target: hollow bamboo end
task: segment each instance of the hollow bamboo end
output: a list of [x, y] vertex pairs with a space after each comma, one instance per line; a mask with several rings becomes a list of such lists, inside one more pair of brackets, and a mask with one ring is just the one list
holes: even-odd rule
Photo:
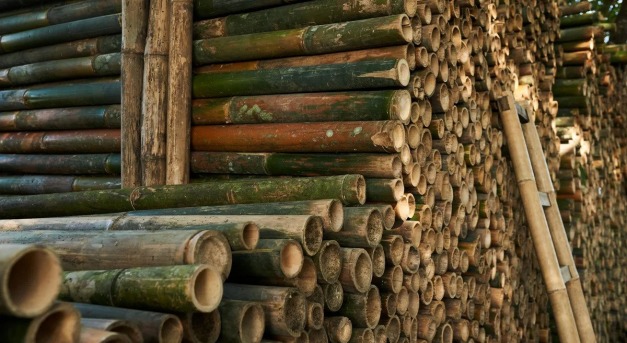
[[[392, 263], [396, 266], [400, 264], [402, 259], [404, 247], [404, 242], [401, 236], [394, 236], [392, 241], [390, 245], [390, 252], [389, 252]], [[412, 231], [412, 235], [414, 234]]]
[[410, 119], [411, 112], [411, 96], [409, 92], [405, 90], [400, 90], [395, 92], [391, 102], [390, 109], [392, 119], [393, 118], [399, 118], [397, 119], [404, 122]]
[[122, 334], [129, 338], [130, 342], [135, 343], [139, 343], [143, 342], [143, 337], [139, 328], [136, 324], [132, 323], [129, 321], [119, 321], [108, 327], [107, 330], [110, 331]]
[[316, 303], [308, 303], [308, 311], [307, 318], [309, 327], [314, 329], [318, 329], [322, 328], [323, 323], [324, 319], [324, 309], [322, 304]]
[[405, 130], [402, 124], [399, 123], [398, 125], [394, 125], [392, 129], [389, 134], [390, 138], [391, 138], [393, 147], [395, 152], [401, 152], [401, 151], [405, 144], [406, 140], [405, 134]]
[[406, 42], [409, 43], [413, 41], [413, 29], [411, 23], [411, 19], [406, 15], [402, 15], [400, 19], [401, 28], [403, 37]]
[[416, 1], [408, 0], [404, 0], [403, 4], [405, 11], [405, 12], [408, 16], [412, 17], [416, 14], [418, 6]]
[[296, 277], [301, 270], [304, 262], [304, 257], [302, 249], [300, 245], [295, 241], [287, 241], [281, 250], [280, 255], [280, 264], [281, 270], [283, 274], [286, 278], [291, 278]]
[[342, 266], [341, 253], [341, 249], [339, 245], [336, 241], [325, 241], [319, 253], [320, 255], [320, 270], [322, 279], [329, 283], [334, 283], [338, 280], [341, 273]]
[[414, 70], [416, 67], [416, 49], [414, 45], [410, 43], [406, 45], [405, 59], [406, 59], [411, 70]]
[[328, 215], [331, 225], [330, 229], [334, 232], [338, 232], [342, 229], [344, 218], [344, 209], [342, 204], [340, 201], [333, 199], [329, 206]]
[[183, 328], [181, 322], [175, 316], [170, 316], [165, 319], [161, 324], [159, 330], [159, 336], [160, 342], [180, 342], [183, 336]]
[[240, 336], [241, 342], [247, 342], [256, 343], [260, 342], [263, 336], [265, 328], [265, 318], [263, 308], [258, 304], [253, 304], [251, 303], [245, 310], [241, 319], [239, 327], [240, 329]]
[[365, 179], [362, 175], [358, 175], [356, 176], [354, 185], [353, 185], [356, 197], [355, 201], [356, 200], [358, 204], [362, 205], [365, 203], [366, 199], [366, 183]]
[[59, 260], [53, 252], [45, 248], [32, 246], [10, 245], [7, 249], [14, 249], [15, 253], [9, 259], [5, 272], [1, 281], [3, 306], [13, 315], [20, 317], [32, 317], [37, 316], [49, 309], [59, 293], [62, 275], [62, 269]]
[[193, 279], [192, 301], [196, 307], [198, 311], [206, 313], [210, 312], [216, 309], [222, 299], [223, 289], [223, 281], [220, 274], [206, 265], [204, 265], [197, 269], [195, 276]]
[[375, 247], [380, 241], [382, 237], [383, 231], [383, 216], [381, 212], [377, 209], [373, 209], [368, 215], [367, 224], [367, 239], [368, 243], [371, 247]]
[[48, 312], [32, 320], [25, 341], [39, 342], [44, 343], [70, 343], [78, 341], [80, 333], [80, 315], [77, 310], [73, 308], [70, 304], [64, 303], [58, 303], [51, 308]]
[[344, 296], [343, 288], [340, 282], [336, 282], [332, 284], [325, 285], [324, 290], [324, 298], [327, 309], [333, 312], [338, 311], [341, 307], [343, 303], [343, 294]]
[[221, 319], [219, 310], [215, 310], [209, 313], [193, 312], [180, 317], [183, 322], [184, 332], [184, 337], [186, 341], [197, 342], [205, 341], [212, 342], [216, 341], [220, 335], [221, 327]]
[[[353, 280], [355, 289], [362, 293], [364, 293], [368, 290], [371, 283], [373, 274], [372, 269], [372, 262], [369, 256], [366, 251], [362, 249], [358, 254], [355, 260], [353, 268], [354, 276]], [[350, 263], [350, 261], [345, 261], [345, 263]]]
[[380, 277], [384, 274], [385, 270], [385, 253], [383, 248], [380, 244], [372, 248], [371, 257], [373, 268], [373, 275], [376, 277]]
[[394, 175], [398, 177], [402, 176], [403, 164], [400, 157], [398, 156], [394, 156], [391, 161], [391, 168], [393, 175]]
[[[396, 67], [397, 73], [397, 77], [401, 86], [406, 87], [409, 83], [411, 75], [411, 73], [408, 62], [406, 60], [402, 59], [400, 60], [399, 60]], [[409, 26], [409, 31], [411, 35], [411, 26]]]
[[226, 279], [230, 273], [232, 263], [230, 246], [227, 239], [221, 233], [214, 231], [201, 231], [191, 238], [187, 246], [186, 257], [187, 263], [192, 264], [207, 264], [222, 275], [223, 279]]
[[321, 217], [317, 216], [311, 216], [307, 221], [305, 225], [304, 235], [303, 240], [303, 250], [307, 255], [312, 256], [316, 254], [320, 250], [323, 238], [324, 223]]
[[391, 281], [391, 288], [394, 293], [399, 293], [401, 290], [403, 286], [404, 277], [402, 268], [399, 266], [394, 266], [392, 270]]
[[301, 270], [297, 277], [297, 288], [306, 296], [313, 294], [314, 291], [317, 284], [317, 279], [316, 268], [315, 264], [311, 258], [305, 258], [303, 261], [303, 265]]
[[437, 80], [435, 74], [431, 72], [430, 72], [425, 75], [423, 87], [424, 87], [425, 95], [429, 97], [433, 95], [435, 91], [437, 83]]

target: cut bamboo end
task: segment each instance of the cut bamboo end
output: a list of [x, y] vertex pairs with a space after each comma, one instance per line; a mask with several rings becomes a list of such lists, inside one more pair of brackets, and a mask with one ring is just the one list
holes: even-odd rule
[[310, 216], [307, 220], [305, 224], [303, 236], [302, 241], [302, 246], [303, 250], [308, 256], [312, 256], [316, 254], [319, 250], [321, 246], [323, 237], [324, 227], [321, 217], [317, 216]]
[[327, 332], [328, 337], [331, 343], [348, 343], [352, 335], [352, 324], [350, 320], [346, 317], [329, 317], [324, 319], [324, 326]]
[[396, 218], [396, 215], [393, 207], [389, 205], [384, 205], [386, 206], [379, 207], [379, 212], [381, 213], [382, 217], [383, 226], [384, 230], [390, 230], [394, 226]]
[[144, 340], [138, 325], [131, 321], [125, 320], [107, 319], [85, 318], [81, 318], [81, 325], [84, 327], [88, 327], [119, 333], [127, 336], [132, 343], [142, 343]]
[[383, 275], [385, 271], [386, 262], [385, 259], [385, 253], [383, 248], [381, 244], [379, 244], [373, 248], [367, 248], [371, 258], [372, 263], [373, 277], [379, 277]]
[[127, 343], [131, 342], [129, 338], [122, 334], [104, 330], [97, 329], [89, 327], [82, 327], [80, 331], [80, 342], [85, 343]]
[[263, 336], [265, 324], [264, 312], [261, 305], [253, 303], [247, 303], [238, 325], [238, 330], [241, 342], [248, 342], [253, 343], [260, 342]]
[[285, 245], [281, 248], [280, 255], [280, 267], [283, 274], [286, 278], [292, 278], [297, 276], [300, 272], [302, 268], [304, 261], [304, 257], [302, 249], [298, 242], [289, 240], [291, 241], [285, 241]]
[[21, 317], [31, 317], [39, 315], [49, 309], [59, 293], [62, 277], [62, 271], [60, 261], [52, 251], [45, 248], [25, 245], [8, 244], [10, 245], [0, 245], [0, 264], [1, 268], [0, 275], [0, 313]]
[[30, 323], [24, 338], [24, 342], [60, 343], [69, 343], [78, 341], [80, 333], [80, 315], [77, 310], [72, 307], [69, 303], [57, 303], [52, 308], [42, 315], [34, 318]]
[[343, 303], [344, 299], [344, 293], [342, 284], [339, 282], [334, 283], [323, 286], [323, 291], [325, 304], [325, 308], [330, 311], [334, 312], [338, 311], [341, 307]]
[[[409, 64], [404, 60], [399, 60], [396, 66], [396, 77], [401, 86], [406, 87], [409, 83], [411, 75], [411, 70], [410, 72]], [[409, 33], [411, 36], [412, 32], [408, 17], [407, 19], [409, 24], [408, 27], [403, 26], [403, 30], [409, 30]]]
[[206, 265], [196, 270], [191, 280], [192, 289], [190, 299], [198, 311], [207, 313], [212, 311], [217, 308], [222, 298], [223, 290], [223, 281], [221, 275]]
[[396, 235], [388, 236], [382, 239], [382, 243], [385, 253], [385, 257], [387, 262], [393, 266], [400, 265], [403, 255], [404, 248], [404, 244], [402, 236]]
[[[342, 203], [338, 200], [335, 199], [330, 202], [327, 213], [327, 217], [329, 218], [330, 225], [329, 229], [334, 232], [339, 232], [343, 226], [344, 216], [344, 208]], [[398, 161], [398, 167], [394, 166], [394, 168], [398, 168], [401, 169], [400, 161]]]
[[301, 270], [296, 279], [296, 288], [300, 291], [306, 296], [312, 295], [314, 291], [317, 284], [317, 276], [316, 267], [312, 259], [306, 256], [303, 261], [303, 265]]
[[324, 309], [323, 304], [311, 302], [307, 302], [307, 321], [306, 326], [311, 329], [317, 330], [323, 328], [324, 316]]
[[328, 284], [335, 283], [339, 278], [342, 268], [341, 251], [340, 246], [335, 240], [323, 241], [320, 251], [314, 256], [314, 261], [316, 264], [317, 278], [321, 281]]
[[[408, 16], [404, 15], [400, 17], [401, 19], [401, 23], [402, 35], [406, 42], [412, 42], [413, 38], [413, 30], [411, 20]], [[409, 73], [409, 69], [408, 67], [408, 71]]]
[[409, 92], [404, 90], [399, 90], [394, 93], [391, 100], [390, 109], [391, 117], [396, 118], [401, 121], [405, 122], [410, 119], [411, 111], [411, 96]]
[[409, 305], [409, 294], [406, 288], [403, 285], [397, 295], [397, 314], [402, 316], [403, 315], [407, 312]]
[[[212, 231], [202, 231], [191, 237], [187, 245], [185, 262], [189, 264], [207, 264], [220, 273], [224, 280], [229, 276], [232, 265], [231, 252], [229, 244], [225, 236], [218, 232]], [[252, 234], [253, 236], [249, 239], [247, 244], [254, 248], [257, 244], [259, 237], [259, 231], [255, 224], [249, 224], [253, 226], [254, 230]], [[244, 236], [248, 235], [244, 232]]]
[[221, 333], [221, 312], [217, 309], [208, 313], [196, 312], [192, 312], [179, 315], [179, 318], [183, 327], [183, 336], [185, 341], [194, 342], [213, 342], [217, 341]]

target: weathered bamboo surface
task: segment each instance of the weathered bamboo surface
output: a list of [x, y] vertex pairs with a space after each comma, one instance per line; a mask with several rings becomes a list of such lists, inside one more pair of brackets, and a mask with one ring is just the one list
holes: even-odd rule
[[[120, 125], [124, 126], [126, 105], [120, 106], [120, 24], [97, 27], [98, 37], [76, 32], [41, 43], [51, 34], [120, 16], [114, 0], [84, 10], [83, 1], [33, 7], [29, 0], [5, 4], [0, 0], [0, 8], [14, 8], [0, 15], [4, 54], [0, 54], [0, 199], [0, 241], [48, 242], [68, 271], [63, 297], [85, 304], [74, 305], [85, 318], [116, 318], [138, 326], [144, 341], [235, 342], [550, 342], [557, 334], [524, 216], [506, 144], [517, 144], [505, 138], [494, 99], [511, 90], [519, 104], [529, 110], [543, 144], [564, 223], [568, 229], [598, 342], [620, 341], [624, 296], [621, 249], [624, 238], [624, 121], [626, 96], [625, 47], [603, 45], [600, 37], [609, 27], [583, 3], [569, 8], [554, 0], [495, 1], [491, 0], [362, 0], [260, 1], [194, 0], [192, 70], [190, 185], [119, 189], [125, 159], [120, 157]], [[176, 288], [150, 293], [165, 284], [182, 286], [190, 277], [175, 278], [167, 270], [193, 264], [202, 260], [221, 275], [225, 295], [216, 309], [192, 302], [194, 294], [206, 300], [210, 293], [178, 293]], [[219, 232], [229, 244], [231, 253], [196, 238], [196, 232]], [[31, 18], [50, 9], [68, 14], [44, 24]], [[151, 273], [161, 273], [160, 282], [150, 284]], [[98, 297], [82, 284], [98, 285]], [[93, 304], [126, 305], [134, 310]], [[195, 246], [195, 256], [182, 251]]]

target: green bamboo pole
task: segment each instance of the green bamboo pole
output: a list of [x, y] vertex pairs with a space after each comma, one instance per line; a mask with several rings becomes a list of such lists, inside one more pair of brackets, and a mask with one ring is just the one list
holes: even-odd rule
[[221, 233], [213, 231], [187, 230], [165, 230], [157, 232], [145, 231], [70, 231], [48, 230], [30, 230], [26, 231], [0, 231], [0, 244], [35, 244], [43, 242], [58, 255], [64, 270], [68, 271], [102, 269], [114, 269], [142, 267], [168, 266], [190, 264], [207, 264], [217, 271], [230, 270], [231, 263], [230, 259], [231, 251], [228, 241]]
[[586, 68], [582, 66], [563, 66], [565, 67], [558, 68], [557, 71], [556, 75], [556, 79], [576, 79], [585, 77], [586, 73]]
[[254, 10], [268, 7], [277, 6], [288, 4], [303, 0], [242, 0], [235, 3], [229, 0], [194, 0], [194, 15], [199, 18], [208, 18], [233, 13], [244, 12], [250, 10]]
[[223, 289], [221, 275], [206, 265], [178, 265], [180, 266], [135, 268], [122, 269], [65, 272], [62, 289], [59, 297], [63, 299], [95, 304], [143, 309], [185, 312], [196, 311], [207, 313], [212, 311], [218, 306], [222, 296]]
[[560, 19], [560, 28], [579, 27], [598, 23], [599, 21], [603, 20], [603, 15], [599, 12], [592, 12], [588, 13], [583, 13], [566, 16], [562, 16]]
[[397, 14], [406, 14], [413, 18], [417, 6], [410, 0], [392, 0], [388, 1], [366, 0], [352, 0], [348, 1], [332, 0], [323, 0], [319, 1], [310, 1], [253, 12], [231, 15], [225, 17], [206, 20], [195, 23], [194, 28], [194, 36], [198, 38], [205, 38], [231, 36], [298, 28], [313, 25], [319, 25], [337, 23]]
[[28, 30], [46, 26], [69, 22], [84, 19], [112, 14], [121, 13], [121, 0], [89, 0], [85, 1], [77, 2], [66, 4], [56, 4], [50, 7], [39, 9], [33, 9], [28, 12], [0, 18], [0, 34], [5, 34]]
[[562, 6], [560, 7], [560, 11], [561, 15], [565, 16], [568, 15], [574, 15], [579, 13], [583, 13], [591, 10], [592, 6], [590, 2], [588, 1], [581, 1], [576, 3]]
[[69, 131], [51, 131], [8, 133], [0, 133], [0, 153], [108, 153], [119, 152], [120, 146], [120, 134], [119, 130], [103, 130]]
[[411, 98], [408, 92], [404, 90], [389, 90], [377, 91], [324, 93], [313, 93], [249, 96], [208, 99], [197, 99], [193, 100], [192, 120], [194, 125], [225, 124], [241, 124], [268, 123], [338, 121], [399, 120], [404, 121], [409, 118], [411, 105]]
[[[290, 68], [252, 71], [213, 73], [196, 75], [193, 79], [193, 94], [195, 98], [221, 97], [243, 95], [256, 95], [307, 92], [334, 91], [394, 87], [404, 87], [408, 84], [410, 76], [409, 66], [405, 60], [374, 60], [360, 62]], [[334, 82], [328, 83], [331, 78]]]
[[6, 112], [0, 112], [0, 131], [28, 131], [51, 130], [89, 129], [112, 128], [120, 128], [121, 110], [119, 105], [110, 105], [108, 106], [98, 106], [55, 108], [35, 110], [26, 110]]
[[[300, 29], [283, 30], [198, 40], [194, 42], [194, 63], [198, 65], [226, 62], [242, 61], [308, 55], [312, 55], [355, 50], [381, 47], [412, 42], [411, 20], [405, 15], [383, 17], [354, 21], [338, 24], [333, 24], [310, 26]], [[246, 49], [235, 49], [239, 46], [246, 46]]]
[[552, 88], [553, 95], [558, 97], [563, 96], [587, 96], [587, 88], [588, 82], [584, 79], [557, 79]]
[[264, 152], [320, 152], [324, 153], [339, 152], [396, 152], [400, 151], [405, 140], [405, 132], [400, 121], [376, 121], [374, 122], [336, 122], [235, 125], [196, 126], [192, 130], [191, 145], [193, 150], [200, 151]]
[[52, 174], [82, 175], [89, 174], [120, 174], [120, 154], [88, 154], [66, 155], [51, 155], [47, 154], [43, 155], [23, 154], [0, 154], [0, 172], [4, 173], [27, 174], [33, 174], [37, 173]]
[[266, 325], [265, 329], [265, 333], [298, 337], [304, 329], [306, 320], [306, 301], [304, 296], [294, 288], [284, 287], [245, 285], [227, 283], [224, 287], [224, 299], [230, 300], [253, 301], [259, 303], [263, 307]]
[[121, 65], [121, 106], [124, 110], [124, 115], [120, 119], [121, 136], [123, 137], [121, 144], [121, 155], [123, 170], [121, 170], [122, 185], [128, 188], [142, 185], [141, 152], [141, 133], [143, 100], [142, 96], [144, 77], [144, 51], [146, 47], [146, 42], [148, 22], [149, 2], [145, 0], [123, 0], [122, 5], [122, 24]]
[[18, 176], [0, 176], [0, 194], [11, 195], [19, 195], [57, 193], [92, 190], [113, 189], [119, 189], [121, 186], [119, 178], [115, 177], [66, 176], [47, 175], [22, 175]]
[[39, 46], [48, 45], [101, 36], [107, 35], [118, 34], [121, 32], [121, 14], [112, 14], [103, 16], [85, 19], [23, 31], [4, 35], [0, 37], [0, 53], [5, 53], [18, 51], [33, 48]]
[[612, 64], [627, 64], [627, 51], [616, 51], [611, 54], [610, 60]]
[[71, 304], [58, 302], [46, 312], [33, 318], [3, 317], [0, 321], [0, 341], [8, 343], [36, 342], [44, 338], [52, 342], [78, 342], [80, 333], [80, 316], [78, 312]]
[[83, 57], [100, 54], [104, 54], [120, 52], [121, 46], [121, 35], [110, 35], [74, 41], [52, 45], [35, 47], [30, 49], [12, 53], [3, 54], [0, 60], [0, 68], [7, 68], [22, 65], [54, 60]]
[[145, 341], [162, 343], [173, 342], [180, 342], [183, 335], [183, 330], [181, 321], [175, 315], [154, 312], [90, 304], [80, 303], [73, 303], [73, 305], [80, 313], [83, 318], [104, 319], [116, 318], [129, 321], [133, 323], [137, 324]]
[[[191, 167], [193, 173], [236, 174], [279, 175], [306, 176], [329, 175], [345, 174], [354, 172], [362, 174], [366, 177], [385, 178], [400, 178], [402, 174], [402, 164], [398, 156], [390, 154], [298, 154], [272, 153], [239, 153], [217, 152], [192, 152]], [[0, 166], [2, 160], [0, 154]]]
[[318, 216], [323, 220], [325, 231], [340, 231], [343, 225], [344, 211], [342, 203], [334, 199], [323, 199], [321, 200], [314, 200], [283, 202], [276, 202], [252, 204], [243, 204], [233, 205], [171, 208], [156, 210], [150, 210], [126, 212], [126, 216], [133, 216], [156, 215], [164, 216], [183, 215], [313, 215]]
[[[59, 292], [62, 270], [59, 260], [52, 250], [32, 245], [12, 243], [10, 244], [2, 242], [0, 246], [0, 281], [3, 286], [0, 290], [0, 315], [29, 318], [42, 315], [51, 307]], [[28, 270], [30, 273], [18, 273], [17, 270]]]
[[24, 110], [29, 109], [50, 108], [103, 105], [116, 104], [120, 104], [120, 83], [118, 79], [99, 79], [95, 80], [80, 81], [32, 86], [28, 88], [5, 90], [0, 91], [0, 111]]
[[128, 189], [78, 192], [46, 195], [16, 196], [0, 198], [0, 218], [30, 218], [119, 212], [135, 210], [213, 205], [244, 204], [287, 201], [310, 200], [335, 198], [340, 200], [345, 204], [363, 204], [365, 200], [365, 179], [360, 175], [344, 175], [340, 176], [300, 178], [224, 180], [217, 182], [207, 182], [188, 185], [152, 187], [139, 187], [135, 189]]

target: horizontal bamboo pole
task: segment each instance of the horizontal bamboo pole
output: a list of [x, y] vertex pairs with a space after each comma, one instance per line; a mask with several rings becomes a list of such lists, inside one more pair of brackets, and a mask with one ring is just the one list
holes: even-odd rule
[[402, 174], [402, 165], [398, 156], [387, 154], [298, 154], [276, 153], [239, 153], [217, 152], [197, 152], [192, 152], [191, 167], [192, 172], [197, 173], [237, 174], [276, 175], [307, 176], [344, 174], [349, 173], [359, 173], [366, 177], [391, 178], [400, 178]]
[[233, 259], [235, 268], [230, 276], [231, 280], [246, 283], [246, 278], [252, 278], [249, 282], [256, 284], [260, 281], [263, 285], [264, 280], [275, 279], [275, 280], [295, 278], [302, 271], [304, 258], [303, 252], [300, 245], [297, 241], [289, 239], [262, 239], [256, 249], [244, 251], [239, 251], [233, 252]]
[[216, 232], [195, 230], [150, 232], [142, 231], [129, 231], [109, 232], [89, 231], [30, 230], [26, 231], [0, 231], [0, 244], [30, 244], [42, 242], [58, 255], [62, 266], [65, 271], [100, 269], [116, 269], [138, 267], [167, 266], [190, 264], [207, 264], [227, 277], [231, 268], [231, 250], [225, 237]]
[[335, 93], [314, 93], [250, 96], [208, 99], [197, 99], [193, 101], [192, 120], [194, 125], [227, 124], [281, 123], [311, 121], [309, 122], [343, 121], [396, 120], [404, 121], [409, 118], [411, 99], [407, 91], [401, 90], [387, 90], [383, 91], [339, 92]]
[[237, 3], [233, 3], [228, 0], [195, 0], [193, 5], [194, 11], [194, 15], [199, 18], [208, 18], [227, 14], [247, 11], [288, 4], [302, 0], [248, 0], [240, 1]]
[[65, 4], [57, 4], [41, 9], [32, 9], [28, 12], [4, 17], [0, 18], [0, 34], [12, 33], [41, 27], [63, 23], [111, 14], [121, 13], [121, 0], [109, 0], [105, 1], [95, 0], [88, 0], [80, 2]]
[[174, 315], [147, 311], [97, 305], [81, 303], [71, 303], [80, 313], [83, 318], [102, 319], [107, 319], [114, 318], [128, 321], [137, 324], [145, 341], [151, 341], [163, 343], [181, 340], [183, 335], [183, 328], [180, 319]]
[[29, 174], [39, 173], [52, 174], [111, 174], [120, 174], [120, 154], [87, 154], [65, 155], [5, 154], [0, 154], [0, 171], [4, 173]]
[[118, 189], [121, 187], [119, 178], [113, 177], [67, 176], [47, 175], [24, 175], [22, 176], [0, 176], [0, 194], [13, 195], [43, 194], [50, 193], [57, 193], [92, 190], [111, 189]]
[[23, 50], [39, 46], [48, 45], [76, 40], [90, 38], [107, 35], [118, 34], [121, 32], [121, 14], [112, 14], [103, 16], [85, 19], [64, 23], [3, 35], [0, 44], [0, 52], [5, 53]]
[[66, 83], [49, 84], [34, 86], [28, 88], [5, 90], [0, 91], [0, 111], [24, 110], [28, 109], [51, 108], [119, 104], [120, 100], [120, 83], [118, 79], [97, 79], [99, 80], [78, 81]]
[[35, 342], [37, 337], [42, 337], [53, 342], [78, 342], [80, 333], [80, 315], [71, 304], [58, 302], [44, 313], [33, 318], [23, 318], [7, 316], [2, 318], [0, 322], [0, 340], [7, 343], [30, 342]]
[[[365, 200], [365, 180], [359, 175], [345, 175], [341, 176], [305, 178], [273, 179], [254, 179], [199, 183], [187, 185], [151, 187], [140, 187], [133, 190], [128, 189], [99, 191], [89, 191], [48, 195], [37, 195], [0, 198], [0, 218], [27, 218], [103, 213], [119, 212], [135, 210], [213, 205], [241, 204], [267, 202], [308, 200], [336, 198], [346, 204], [363, 204]], [[62, 207], [56, 206], [62, 202]]]
[[28, 110], [5, 112], [0, 112], [0, 129], [3, 131], [26, 131], [49, 130], [61, 129], [65, 130], [70, 129], [87, 129], [116, 128], [120, 127], [120, 105], [110, 105], [108, 106], [72, 107], [64, 108], [55, 108], [35, 110]]
[[[194, 64], [199, 65], [217, 63], [277, 58], [294, 56], [313, 55], [372, 48], [409, 43], [412, 39], [411, 21], [406, 15], [397, 15], [333, 24], [310, 26], [305, 28], [248, 34], [198, 40], [194, 42], [193, 47]], [[238, 46], [247, 46], [247, 49], [232, 49]]]
[[[87, 303], [134, 308], [186, 312], [191, 311], [210, 312], [217, 308], [222, 297], [223, 288], [221, 275], [206, 265], [184, 265], [186, 266], [156, 267], [66, 272], [59, 299], [80, 300]], [[89, 284], [93, 286], [84, 287]]]
[[105, 54], [119, 52], [121, 47], [121, 35], [109, 35], [57, 44], [53, 45], [39, 46], [31, 49], [10, 53], [3, 54], [0, 60], [0, 68], [10, 68], [10, 67], [47, 61], [83, 57], [100, 54]]
[[105, 153], [114, 153], [119, 152], [120, 146], [120, 134], [119, 130], [113, 130], [102, 129], [98, 130], [72, 131], [50, 131], [28, 132], [10, 132], [0, 134], [0, 153]]
[[382, 4], [373, 0], [359, 1], [353, 0], [347, 1], [318, 1], [297, 3], [287, 6], [280, 6], [254, 12], [238, 14], [197, 22], [194, 26], [194, 36], [198, 38], [204, 38], [230, 36], [297, 28], [313, 25], [329, 24], [397, 14], [406, 14], [410, 17], [414, 16], [416, 8], [412, 1], [404, 0], [392, 0]]
[[138, 325], [130, 321], [117, 319], [109, 319], [87, 318], [81, 318], [81, 326], [85, 328], [85, 327], [114, 332], [127, 336], [130, 343], [142, 343], [144, 339]]
[[378, 289], [374, 286], [370, 286], [368, 290], [365, 294], [347, 294], [341, 309], [337, 313], [348, 318], [349, 318], [355, 327], [363, 327], [371, 329], [375, 327], [379, 322], [381, 314], [381, 299]]
[[87, 57], [41, 62], [8, 68], [0, 70], [0, 86], [6, 87], [37, 83], [41, 83], [69, 79], [77, 79], [81, 78], [111, 76], [119, 75], [121, 70], [119, 53], [112, 53]]
[[[371, 89], [391, 87], [404, 87], [409, 83], [410, 73], [409, 66], [405, 60], [375, 60], [358, 62], [267, 70], [199, 74], [193, 77], [193, 96], [197, 98], [204, 98], [249, 95], [256, 95], [290, 93]], [[337, 81], [332, 84], [326, 82], [330, 77]]]
[[198, 151], [268, 152], [399, 152], [406, 137], [405, 132], [398, 121], [377, 121], [375, 122], [332, 122], [310, 123], [257, 124], [253, 127], [249, 125], [197, 126], [192, 128], [191, 139], [192, 149]]
[[372, 248], [378, 245], [381, 239], [383, 230], [382, 214], [378, 209], [366, 206], [367, 207], [347, 207], [344, 211], [344, 221], [342, 230], [335, 232], [325, 232], [325, 238], [336, 240], [342, 247], [365, 248]]
[[262, 286], [231, 284], [227, 283], [225, 286], [224, 298], [228, 300], [254, 301], [260, 304], [264, 309], [266, 328], [265, 326], [265, 334], [283, 335], [297, 337], [304, 330], [306, 319], [306, 301], [302, 294], [293, 288], [282, 287]]
[[[3, 242], [0, 246], [0, 280], [3, 285], [0, 292], [0, 314], [18, 317], [33, 317], [40, 316], [51, 307], [59, 292], [62, 270], [59, 260], [52, 250], [31, 245]], [[30, 273], [18, 273], [17, 270], [28, 270]]]
[[89, 343], [131, 343], [128, 337], [122, 334], [104, 330], [97, 329], [89, 327], [82, 326], [80, 332], [80, 337], [79, 335], [80, 342]]

